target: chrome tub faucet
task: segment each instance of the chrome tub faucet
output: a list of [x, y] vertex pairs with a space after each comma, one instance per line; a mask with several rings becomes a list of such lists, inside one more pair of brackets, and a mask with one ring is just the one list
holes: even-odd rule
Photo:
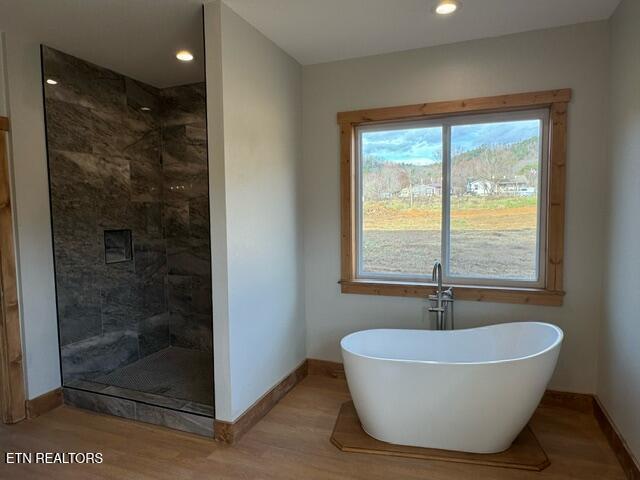
[[432, 274], [432, 280], [436, 285], [436, 290], [435, 294], [429, 295], [428, 299], [431, 305], [427, 310], [436, 314], [436, 330], [447, 330], [450, 322], [450, 329], [454, 330], [454, 323], [453, 308], [454, 296], [452, 286], [445, 290], [443, 288], [442, 264], [437, 260], [434, 264]]

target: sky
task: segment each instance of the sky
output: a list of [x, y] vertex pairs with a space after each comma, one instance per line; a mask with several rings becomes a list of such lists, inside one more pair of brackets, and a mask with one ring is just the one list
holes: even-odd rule
[[[441, 162], [442, 153], [441, 149], [442, 127], [436, 127], [395, 130], [362, 132], [362, 151], [364, 157], [371, 155], [382, 161], [423, 165]], [[520, 121], [453, 126], [451, 134], [452, 140], [452, 151], [457, 152], [462, 152], [474, 149], [484, 145], [516, 143], [538, 135], [540, 126], [540, 120], [526, 120]]]

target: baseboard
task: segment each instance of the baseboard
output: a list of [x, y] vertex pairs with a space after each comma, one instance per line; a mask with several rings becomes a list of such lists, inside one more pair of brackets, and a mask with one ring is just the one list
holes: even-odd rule
[[594, 395], [594, 415], [624, 471], [628, 480], [640, 480], [640, 464], [631, 451], [629, 447], [617, 428], [598, 397]]
[[62, 388], [58, 388], [33, 399], [28, 400], [25, 402], [27, 417], [28, 419], [32, 419], [44, 414], [62, 405], [63, 405], [63, 393]]
[[308, 363], [306, 359], [293, 371], [260, 398], [237, 419], [233, 422], [228, 422], [215, 420], [214, 425], [214, 434], [216, 440], [229, 444], [234, 444], [250, 429], [262, 418], [294, 387], [307, 376], [308, 370]]

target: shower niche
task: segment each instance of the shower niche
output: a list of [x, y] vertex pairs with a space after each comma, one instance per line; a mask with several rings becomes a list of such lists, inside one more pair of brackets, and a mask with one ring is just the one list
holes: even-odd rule
[[160, 89], [43, 45], [42, 62], [61, 363], [65, 402], [76, 406], [211, 436], [214, 416], [210, 244], [205, 86], [203, 82]]
[[132, 260], [131, 230], [104, 230], [104, 241], [105, 263], [118, 263]]

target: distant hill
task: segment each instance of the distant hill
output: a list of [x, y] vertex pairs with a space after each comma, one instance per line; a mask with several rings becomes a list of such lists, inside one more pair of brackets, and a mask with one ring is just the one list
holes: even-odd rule
[[473, 149], [459, 153], [454, 153], [452, 157], [454, 168], [458, 165], [465, 163], [473, 163], [486, 161], [491, 157], [504, 159], [504, 165], [509, 168], [512, 174], [522, 174], [526, 169], [537, 168], [539, 143], [538, 137], [532, 137], [515, 143], [505, 144], [483, 145]]
[[[492, 182], [513, 180], [533, 186], [537, 185], [539, 145], [538, 135], [513, 143], [482, 145], [452, 155], [452, 186], [455, 194], [461, 194], [467, 191], [467, 183], [478, 180]], [[441, 185], [442, 169], [441, 160], [427, 165], [383, 160], [370, 155], [365, 157], [363, 165], [365, 196], [369, 198], [383, 198], [389, 194], [393, 195], [410, 186], [423, 185]]]

